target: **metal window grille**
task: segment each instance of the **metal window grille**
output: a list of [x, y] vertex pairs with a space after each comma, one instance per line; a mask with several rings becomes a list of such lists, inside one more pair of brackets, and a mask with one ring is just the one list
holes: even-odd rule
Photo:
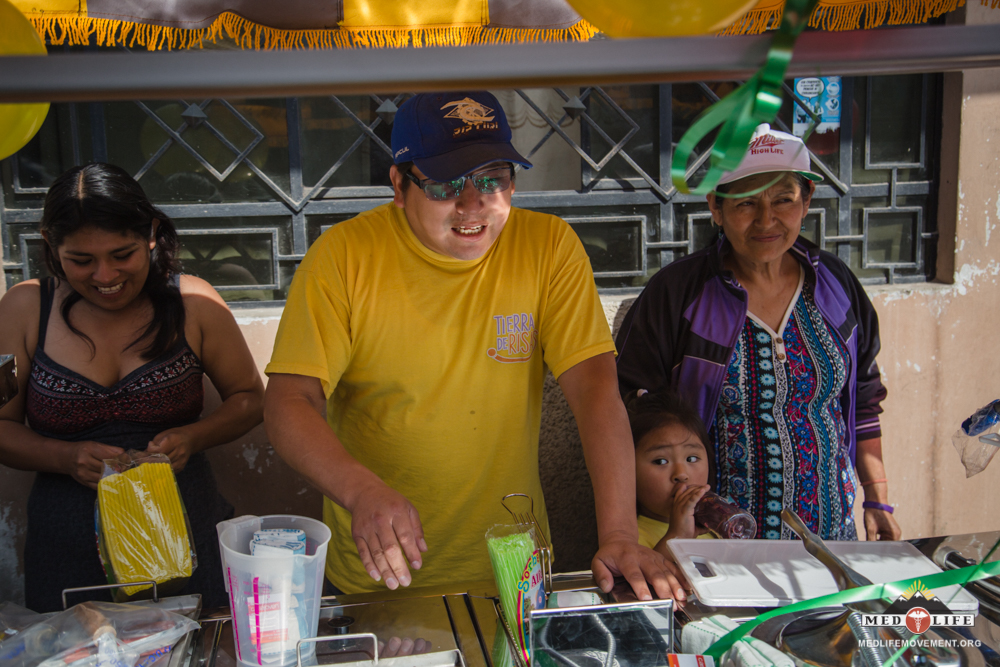
[[[0, 225], [5, 252], [4, 269], [7, 285], [45, 274], [37, 225], [47, 187], [62, 170], [87, 161], [110, 161], [135, 175], [152, 200], [179, 226], [185, 270], [210, 280], [230, 302], [282, 301], [294, 270], [313, 240], [332, 225], [389, 200], [390, 135], [392, 116], [407, 94], [250, 100], [194, 100], [54, 104], [40, 134], [16, 155], [3, 162]], [[704, 197], [679, 194], [668, 179], [674, 145], [697, 115], [738, 82], [503, 91], [498, 93], [514, 128], [514, 145], [542, 168], [519, 173], [514, 205], [554, 213], [567, 219], [580, 236], [592, 260], [598, 287], [605, 292], [634, 292], [664, 265], [709, 243], [714, 234]], [[814, 170], [824, 173], [801, 233], [822, 247], [838, 254], [866, 284], [914, 282], [932, 279], [936, 238], [937, 141], [940, 134], [940, 76], [920, 74], [842, 79], [840, 129], [812, 136], [808, 143]], [[793, 105], [807, 106], [788, 82], [786, 103], [775, 125], [790, 132]], [[696, 179], [706, 166], [707, 143], [691, 167]]]

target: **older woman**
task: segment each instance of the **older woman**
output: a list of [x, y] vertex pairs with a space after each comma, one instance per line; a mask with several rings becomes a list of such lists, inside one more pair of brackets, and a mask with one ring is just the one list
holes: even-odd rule
[[779, 539], [793, 536], [779, 517], [783, 507], [792, 509], [822, 538], [839, 540], [858, 539], [852, 509], [861, 484], [867, 539], [898, 539], [900, 533], [888, 501], [878, 416], [885, 394], [875, 359], [879, 349], [878, 322], [873, 306], [849, 268], [834, 255], [820, 250], [798, 235], [820, 176], [810, 170], [809, 156], [800, 138], [759, 126], [738, 169], [725, 175], [708, 200], [714, 223], [721, 228], [720, 240], [707, 248], [671, 264], [654, 276], [628, 313], [617, 336], [619, 383], [622, 393], [672, 386], [696, 406], [710, 432], [716, 452], [719, 490], [756, 516], [759, 538]]
[[[0, 464], [38, 472], [28, 500], [28, 526], [25, 550], [25, 594], [27, 606], [37, 611], [61, 610], [60, 592], [65, 588], [106, 584], [94, 539], [94, 505], [103, 462], [131, 448], [165, 454], [171, 460], [191, 524], [199, 564], [184, 592], [201, 593], [205, 607], [226, 604], [215, 526], [234, 511], [218, 492], [204, 450], [235, 439], [262, 420], [263, 383], [234, 318], [216, 291], [202, 279], [180, 275], [177, 259], [178, 237], [171, 220], [149, 202], [138, 183], [119, 167], [91, 164], [62, 173], [47, 193], [41, 226], [50, 278], [20, 282], [0, 299], [0, 351], [17, 354], [19, 394], [0, 411]], [[203, 373], [210, 378], [223, 403], [203, 419]]]

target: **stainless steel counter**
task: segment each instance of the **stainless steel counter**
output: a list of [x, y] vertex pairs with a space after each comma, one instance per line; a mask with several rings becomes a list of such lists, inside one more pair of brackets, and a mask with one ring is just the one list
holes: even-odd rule
[[[317, 658], [321, 664], [371, 664], [377, 653], [379, 663], [412, 667], [509, 667], [510, 661], [494, 660], [495, 650], [505, 638], [493, 603], [497, 593], [492, 581], [434, 589], [394, 591], [324, 598], [318, 630], [319, 637], [328, 638], [350, 635], [339, 641], [322, 642], [317, 647]], [[984, 650], [969, 665], [1000, 665], [1000, 587], [986, 583], [970, 590], [980, 601], [982, 610], [970, 634], [982, 642]], [[940, 563], [950, 552], [954, 567], [982, 559], [1000, 536], [1000, 532], [911, 540], [913, 544], [927, 556]], [[231, 626], [227, 617], [202, 618], [204, 627], [202, 643], [196, 649], [194, 667], [232, 667], [219, 662], [222, 652], [233, 655]], [[715, 613], [724, 613], [736, 619], [751, 618], [766, 610], [704, 607], [695, 602], [675, 614], [678, 628], [685, 623]], [[554, 575], [553, 590], [599, 593], [589, 572]]]

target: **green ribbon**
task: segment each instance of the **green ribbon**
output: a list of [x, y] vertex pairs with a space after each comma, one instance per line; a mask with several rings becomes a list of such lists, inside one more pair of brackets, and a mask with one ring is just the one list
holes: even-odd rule
[[[795, 41], [806, 25], [809, 16], [820, 0], [787, 0], [780, 27], [774, 36], [764, 66], [741, 86], [703, 112], [682, 137], [675, 150], [671, 166], [671, 179], [678, 191], [687, 194], [707, 194], [713, 191], [724, 173], [735, 170], [742, 160], [754, 131], [759, 124], [773, 121], [781, 107], [783, 96], [782, 87], [785, 73], [791, 60]], [[689, 188], [686, 179], [687, 163], [696, 146], [713, 130], [722, 125], [712, 148], [708, 173], [697, 187]]]
[[[914, 583], [919, 582], [929, 590], [958, 584], [963, 586], [968, 583], [1000, 574], [1000, 561], [985, 562], [1000, 544], [998, 541], [980, 564], [945, 572], [882, 584], [875, 584], [846, 590], [779, 608], [761, 615], [723, 636], [705, 651], [705, 655], [711, 656], [718, 665], [721, 658], [734, 644], [763, 623], [775, 617], [795, 612], [878, 599], [893, 600]], [[892, 664], [909, 646], [904, 646], [886, 663], [886, 667]]]

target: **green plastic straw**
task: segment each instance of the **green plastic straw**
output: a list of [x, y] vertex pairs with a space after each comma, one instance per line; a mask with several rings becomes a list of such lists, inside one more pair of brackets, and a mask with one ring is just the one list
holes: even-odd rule
[[511, 652], [513, 649], [510, 645], [503, 627], [498, 619], [492, 651], [492, 656], [493, 667], [515, 667], [513, 656]]
[[515, 532], [506, 536], [490, 537], [491, 534], [498, 532], [497, 528], [511, 530], [517, 530], [513, 527], [498, 526], [487, 533], [487, 545], [504, 616], [512, 632], [517, 636], [523, 631], [517, 622], [517, 607], [518, 583], [526, 565], [535, 550], [533, 537], [530, 532]]

